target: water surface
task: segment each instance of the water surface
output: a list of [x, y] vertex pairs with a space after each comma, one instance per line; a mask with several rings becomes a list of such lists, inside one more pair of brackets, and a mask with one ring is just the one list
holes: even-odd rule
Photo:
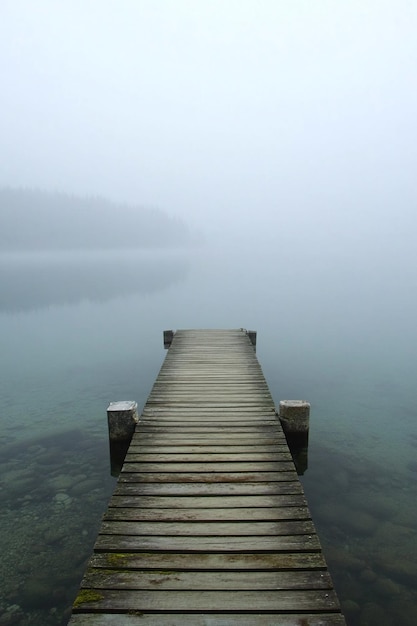
[[0, 466], [2, 558], [0, 564], [0, 624], [17, 624], [21, 626], [65, 624], [114, 483], [109, 473], [106, 410], [109, 401], [134, 399], [143, 406], [164, 357], [162, 334], [163, 329], [212, 327], [257, 329], [258, 335], [257, 353], [277, 406], [280, 399], [308, 399], [312, 405], [308, 468], [302, 479], [339, 596], [351, 626], [414, 625], [417, 612], [417, 516], [416, 411], [414, 395], [415, 353], [414, 319], [416, 312], [406, 277], [390, 282], [390, 274], [368, 265], [344, 273], [344, 265], [329, 266], [318, 258], [305, 267], [276, 247], [245, 246], [237, 253], [219, 245], [216, 249], [187, 252], [125, 252], [80, 254], [4, 255], [0, 261], [2, 288], [0, 303], [1, 367]]

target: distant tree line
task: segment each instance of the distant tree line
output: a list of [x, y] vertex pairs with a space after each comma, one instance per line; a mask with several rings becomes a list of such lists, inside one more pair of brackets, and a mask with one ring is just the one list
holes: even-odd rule
[[78, 197], [68, 194], [47, 192], [35, 190], [0, 188], [0, 251], [85, 250], [172, 247], [182, 247], [191, 243], [191, 236], [185, 223], [177, 217], [172, 217], [157, 209], [140, 207], [114, 203], [98, 197]]

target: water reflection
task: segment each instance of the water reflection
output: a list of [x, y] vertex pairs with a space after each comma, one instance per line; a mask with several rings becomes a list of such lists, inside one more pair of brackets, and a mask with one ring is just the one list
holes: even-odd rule
[[0, 255], [0, 282], [2, 286], [0, 297], [0, 312], [29, 311], [55, 305], [76, 304], [84, 300], [103, 302], [122, 296], [140, 293], [149, 294], [164, 290], [171, 285], [184, 280], [187, 272], [188, 262], [186, 255], [176, 251], [120, 251], [106, 252], [98, 252], [26, 253]]

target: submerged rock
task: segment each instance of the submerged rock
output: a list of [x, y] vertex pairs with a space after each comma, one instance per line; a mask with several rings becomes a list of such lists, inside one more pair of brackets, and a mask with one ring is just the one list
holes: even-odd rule
[[349, 551], [334, 546], [330, 546], [325, 548], [325, 554], [326, 560], [330, 563], [336, 568], [340, 569], [341, 571], [348, 570], [352, 572], [357, 572], [363, 570], [365, 566], [364, 562]]
[[358, 603], [352, 600], [347, 599], [341, 602], [341, 606], [343, 614], [347, 617], [355, 618], [360, 612], [360, 607]]
[[49, 483], [53, 487], [58, 491], [62, 491], [67, 489], [71, 487], [74, 483], [74, 477], [66, 474], [62, 474], [50, 479]]
[[392, 496], [390, 492], [386, 494], [382, 493], [371, 493], [364, 491], [349, 495], [349, 504], [355, 509], [361, 510], [370, 514], [380, 522], [390, 519], [398, 512], [398, 504]]
[[400, 587], [394, 582], [388, 578], [379, 578], [375, 583], [374, 588], [377, 593], [383, 597], [390, 597], [398, 595], [400, 592]]
[[44, 539], [47, 544], [52, 545], [59, 543], [66, 537], [67, 533], [66, 528], [58, 528], [52, 527], [47, 530], [44, 534]]
[[367, 603], [361, 612], [359, 622], [359, 626], [394, 626], [394, 623], [391, 619], [386, 613], [383, 607], [378, 604], [374, 603]]
[[59, 507], [66, 508], [68, 508], [71, 504], [72, 503], [72, 499], [67, 493], [63, 492], [59, 492], [54, 496], [53, 500], [55, 505]]
[[375, 572], [369, 568], [365, 568], [367, 569], [362, 570], [359, 577], [360, 581], [367, 584], [371, 584], [375, 582], [377, 580], [377, 576]]
[[71, 492], [74, 495], [82, 495], [90, 492], [101, 487], [100, 481], [97, 479], [87, 479], [77, 484], [72, 487]]
[[26, 581], [20, 593], [20, 599], [23, 609], [48, 609], [55, 605], [51, 593], [51, 588], [47, 581], [36, 578], [31, 578]]
[[349, 513], [342, 522], [344, 527], [357, 534], [364, 535], [371, 535], [376, 531], [378, 523], [374, 517], [368, 513], [361, 511], [356, 510]]
[[15, 604], [8, 607], [4, 613], [0, 613], [0, 626], [8, 626], [21, 625], [24, 614], [21, 609], [18, 605]]
[[417, 564], [414, 560], [403, 558], [400, 555], [388, 552], [389, 553], [382, 554], [376, 558], [376, 564], [386, 575], [398, 582], [406, 585], [413, 589], [417, 584]]

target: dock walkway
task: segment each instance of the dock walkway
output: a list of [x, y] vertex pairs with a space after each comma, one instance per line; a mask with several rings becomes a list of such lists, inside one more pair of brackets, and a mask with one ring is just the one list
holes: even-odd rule
[[74, 605], [70, 626], [276, 626], [341, 626], [345, 624], [304, 495], [266, 382], [247, 333], [242, 330], [185, 330], [176, 332], [135, 431], [115, 490], [106, 513], [79, 593]]

